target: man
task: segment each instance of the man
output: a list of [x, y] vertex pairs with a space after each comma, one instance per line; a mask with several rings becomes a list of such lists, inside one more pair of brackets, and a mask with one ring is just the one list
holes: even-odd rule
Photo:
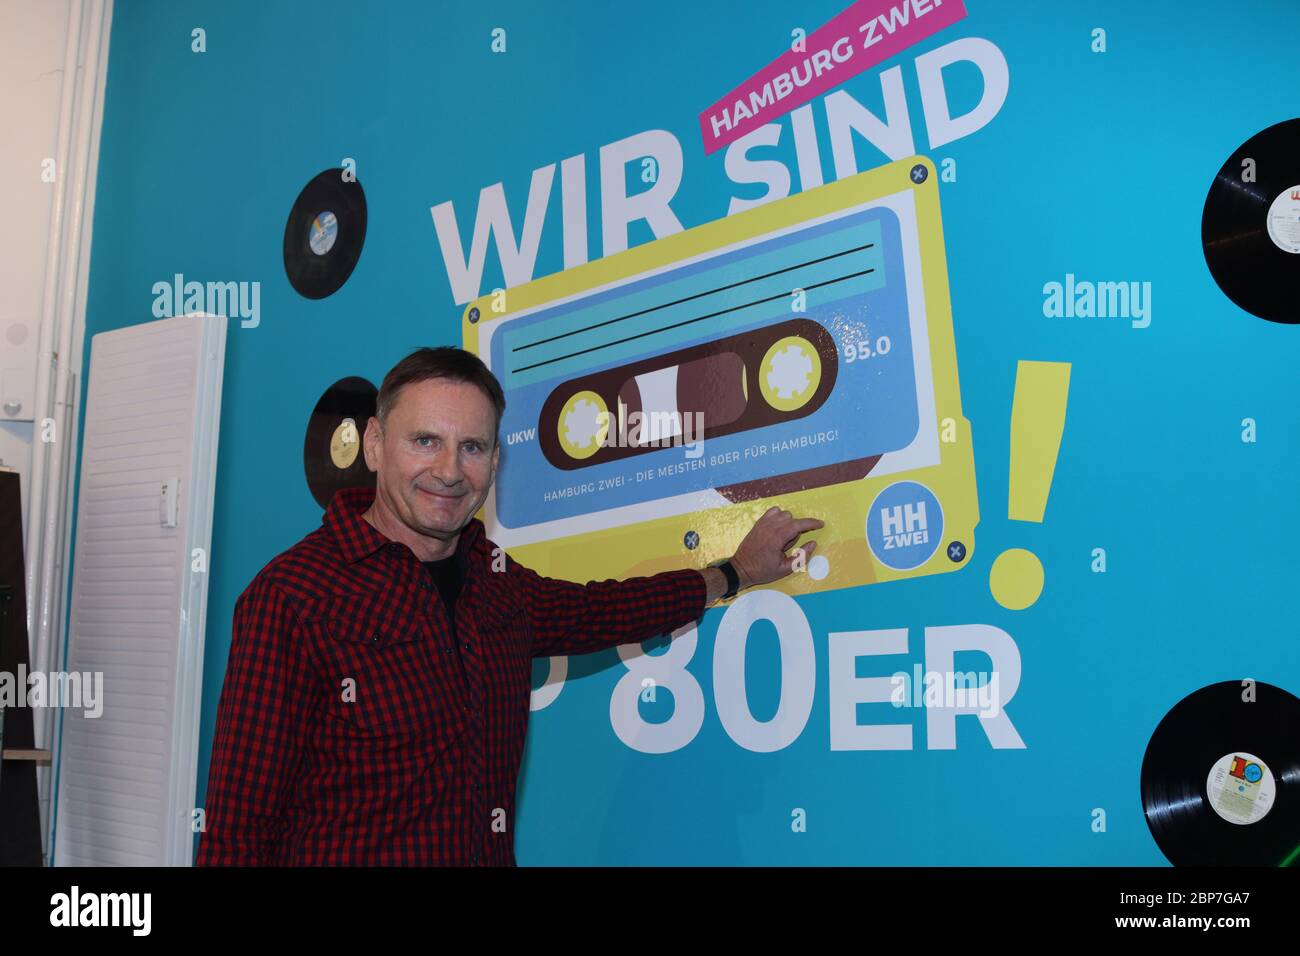
[[499, 426], [506, 399], [496, 378], [476, 356], [455, 347], [418, 349], [386, 375], [364, 435], [365, 462], [377, 475], [375, 489], [350, 488], [336, 493], [319, 528], [265, 565], [236, 602], [228, 667], [218, 711], [198, 864], [407, 864], [514, 865], [515, 790], [529, 712], [532, 658], [590, 652], [661, 635], [699, 617], [708, 605], [743, 588], [780, 579], [813, 552], [814, 543], [786, 556], [802, 533], [823, 525], [773, 508], [758, 519], [726, 566], [580, 584], [537, 575], [492, 544], [475, 514], [486, 499], [500, 459]]

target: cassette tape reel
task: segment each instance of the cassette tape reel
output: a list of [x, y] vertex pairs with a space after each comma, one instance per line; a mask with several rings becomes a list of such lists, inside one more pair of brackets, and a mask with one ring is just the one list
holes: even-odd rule
[[463, 321], [464, 343], [495, 372], [507, 395], [498, 477], [481, 514], [492, 539], [541, 572], [582, 581], [694, 566], [731, 554], [759, 515], [772, 504], [827, 522], [817, 533], [819, 566], [772, 585], [790, 593], [851, 586], [957, 569], [969, 561], [978, 514], [969, 425], [961, 412], [936, 178], [930, 160], [915, 156], [507, 290], [504, 311], [491, 295], [468, 304]]

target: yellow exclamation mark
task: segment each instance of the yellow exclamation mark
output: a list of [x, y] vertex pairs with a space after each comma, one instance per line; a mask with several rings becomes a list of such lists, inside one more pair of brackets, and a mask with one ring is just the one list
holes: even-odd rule
[[[1071, 364], [1067, 363], [1020, 361], [1018, 365], [1011, 420], [1008, 516], [1014, 520], [1042, 522], [1049, 494], [1065, 422]], [[1041, 594], [1044, 581], [1043, 567], [1037, 555], [1025, 549], [1009, 549], [996, 558], [990, 570], [990, 589], [997, 603], [1008, 609], [1021, 610], [1033, 605]]]

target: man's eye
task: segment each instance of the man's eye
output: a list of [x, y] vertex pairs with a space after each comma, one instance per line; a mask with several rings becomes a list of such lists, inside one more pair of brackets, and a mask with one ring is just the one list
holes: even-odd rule
[[[423, 436], [416, 439], [417, 444], [428, 441], [430, 442], [433, 440], [427, 436]], [[421, 447], [427, 447], [426, 445]]]

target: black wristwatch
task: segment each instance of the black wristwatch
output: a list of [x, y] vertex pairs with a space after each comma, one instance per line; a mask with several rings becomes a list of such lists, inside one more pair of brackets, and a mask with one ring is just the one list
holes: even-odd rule
[[726, 558], [708, 565], [717, 568], [723, 572], [727, 581], [727, 589], [721, 599], [730, 599], [736, 595], [740, 587], [739, 576], [730, 558]]

